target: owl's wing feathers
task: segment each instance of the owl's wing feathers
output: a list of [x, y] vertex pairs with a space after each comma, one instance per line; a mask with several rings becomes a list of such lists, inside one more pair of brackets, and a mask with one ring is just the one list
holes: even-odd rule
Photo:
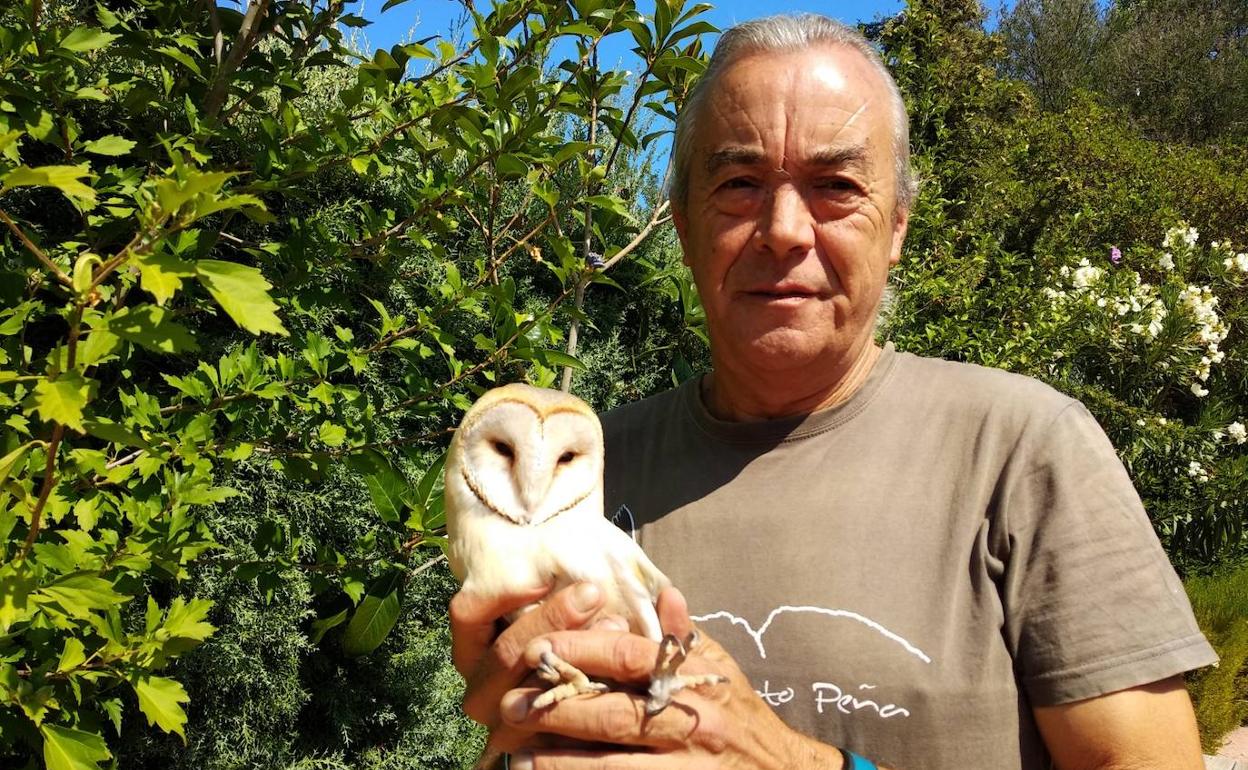
[[557, 560], [558, 564], [552, 565], [552, 573], [565, 576], [569, 583], [590, 579], [608, 594], [603, 612], [624, 615], [635, 631], [657, 641], [663, 637], [659, 628], [659, 617], [654, 608], [655, 599], [671, 582], [628, 535], [606, 519], [595, 517], [568, 523], [570, 527], [562, 533], [562, 547], [545, 550], [547, 557]]

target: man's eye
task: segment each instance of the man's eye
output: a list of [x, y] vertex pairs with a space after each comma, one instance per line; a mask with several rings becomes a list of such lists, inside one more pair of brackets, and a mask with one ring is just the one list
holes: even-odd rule
[[749, 189], [757, 186], [753, 180], [746, 177], [739, 177], [737, 178], [729, 179], [721, 185], [721, 189]]
[[818, 188], [835, 192], [856, 192], [858, 188], [857, 184], [848, 179], [836, 177], [820, 180], [817, 184]]

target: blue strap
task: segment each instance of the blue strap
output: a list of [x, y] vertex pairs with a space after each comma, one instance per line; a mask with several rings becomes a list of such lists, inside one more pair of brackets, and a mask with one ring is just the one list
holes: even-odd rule
[[844, 761], [844, 766], [845, 770], [879, 770], [877, 766], [869, 760], [859, 755], [844, 748], [840, 748]]

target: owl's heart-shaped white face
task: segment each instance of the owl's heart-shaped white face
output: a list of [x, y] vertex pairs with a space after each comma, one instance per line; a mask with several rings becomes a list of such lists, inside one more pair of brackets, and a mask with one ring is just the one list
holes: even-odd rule
[[494, 512], [522, 525], [539, 524], [575, 506], [590, 496], [601, 483], [603, 460], [600, 426], [592, 415], [573, 409], [540, 410], [522, 401], [504, 400], [493, 404], [467, 427], [467, 433], [460, 437], [464, 480], [481, 503]]

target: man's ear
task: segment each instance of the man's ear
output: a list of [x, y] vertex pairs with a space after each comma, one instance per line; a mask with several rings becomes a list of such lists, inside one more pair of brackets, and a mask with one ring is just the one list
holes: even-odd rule
[[898, 206], [896, 209], [895, 219], [892, 236], [892, 241], [889, 261], [891, 265], [897, 265], [900, 261], [902, 248], [908, 229], [909, 209]]
[[690, 264], [688, 255], [688, 251], [686, 247], [687, 241], [688, 220], [682, 206], [677, 205], [673, 200], [671, 207], [673, 224], [676, 230], [682, 251], [682, 261], [687, 266]]

